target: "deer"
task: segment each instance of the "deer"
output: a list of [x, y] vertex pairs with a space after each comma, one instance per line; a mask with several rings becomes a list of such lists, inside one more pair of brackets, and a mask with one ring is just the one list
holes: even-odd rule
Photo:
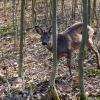
[[[61, 59], [59, 58], [63, 57], [67, 58], [67, 67], [68, 65], [70, 75], [72, 75], [71, 68], [71, 56], [73, 51], [79, 49], [81, 42], [82, 38], [82, 34], [83, 22], [77, 22], [65, 29], [66, 30], [62, 32], [57, 34], [57, 59]], [[36, 26], [35, 25], [35, 29], [38, 34], [40, 34], [41, 38], [42, 45], [46, 46], [46, 47], [49, 51], [53, 52], [53, 36], [51, 31], [52, 27], [51, 27], [46, 31], [41, 28], [42, 27]], [[100, 69], [100, 62], [99, 53], [97, 47], [94, 45], [93, 40], [94, 39], [92, 39], [95, 33], [93, 28], [91, 26], [87, 25], [88, 35], [88, 39], [86, 45], [87, 48], [92, 50], [96, 57], [97, 63], [97, 69]]]

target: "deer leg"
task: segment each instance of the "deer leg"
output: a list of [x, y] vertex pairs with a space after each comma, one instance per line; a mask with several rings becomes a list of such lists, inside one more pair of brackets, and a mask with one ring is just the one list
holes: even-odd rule
[[70, 76], [72, 76], [71, 67], [71, 59], [72, 49], [71, 51], [72, 47], [72, 38], [68, 35], [66, 36], [67, 44], [67, 63], [69, 70]]
[[100, 60], [99, 62], [100, 58], [99, 53], [97, 47], [93, 44], [92, 40], [89, 39], [89, 41], [88, 45], [91, 50], [95, 53], [97, 62], [97, 69], [100, 69]]
[[69, 73], [71, 77], [72, 76], [71, 67], [71, 50], [68, 50], [67, 57], [67, 65], [69, 69]]

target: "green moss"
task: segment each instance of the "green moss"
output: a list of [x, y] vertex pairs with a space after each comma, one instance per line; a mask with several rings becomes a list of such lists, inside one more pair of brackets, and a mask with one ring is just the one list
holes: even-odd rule
[[97, 75], [100, 74], [100, 69], [94, 69], [93, 68], [92, 73]]
[[12, 88], [10, 91], [11, 91], [11, 93], [17, 94], [21, 91], [20, 90], [16, 88]]
[[93, 76], [100, 75], [100, 69], [92, 69], [87, 71], [86, 70], [86, 74], [90, 76]]
[[50, 91], [52, 99], [55, 100], [60, 100], [59, 95], [58, 97], [57, 91], [55, 87], [56, 86], [52, 86]]
[[4, 32], [8, 32], [6, 31], [10, 28], [5, 27], [1, 27], [0, 29], [0, 33]]
[[88, 100], [85, 95], [80, 95], [80, 100]]
[[96, 99], [94, 100], [100, 100], [100, 97], [96, 97]]
[[9, 32], [6, 34], [14, 36], [16, 33], [14, 32]]
[[33, 87], [32, 84], [32, 83], [28, 84], [25, 84], [25, 88], [29, 89]]

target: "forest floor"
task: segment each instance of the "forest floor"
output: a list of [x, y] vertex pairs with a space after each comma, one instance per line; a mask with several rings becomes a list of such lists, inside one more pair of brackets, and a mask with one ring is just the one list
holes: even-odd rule
[[[19, 37], [17, 38], [11, 35], [7, 34], [2, 34], [4, 33], [0, 30], [0, 95], [0, 100], [51, 100], [49, 92], [50, 87], [49, 84], [50, 77], [53, 66], [52, 65], [52, 53], [47, 50], [41, 43], [40, 40], [40, 36], [36, 33], [34, 29], [26, 33], [24, 41], [23, 56], [23, 67], [22, 78], [19, 78], [18, 75], [19, 67], [18, 69], [19, 55]], [[70, 78], [68, 68], [66, 64], [66, 59], [62, 57], [58, 63], [58, 73], [56, 76], [56, 83], [57, 91], [61, 99], [62, 100], [79, 100], [79, 86], [78, 67], [78, 51], [74, 51], [72, 57], [72, 78]], [[88, 97], [88, 100], [100, 100], [100, 70], [97, 70], [96, 65], [96, 60], [95, 55], [91, 52], [88, 51], [84, 61], [84, 84], [86, 96]], [[10, 0], [8, 2], [5, 9], [4, 7], [3, 9], [3, 1], [1, 0], [0, 5], [0, 28], [7, 28], [4, 26], [8, 26], [12, 29], [12, 13], [13, 9], [11, 8], [11, 4]], [[27, 22], [31, 22], [32, 17], [31, 14], [31, 6], [28, 6], [29, 8], [26, 13], [27, 18]], [[18, 11], [16, 12], [17, 20], [20, 21], [20, 8], [18, 3], [16, 7]], [[45, 11], [44, 4], [41, 7], [41, 5], [37, 7], [39, 11], [38, 12], [40, 15]], [[96, 42], [95, 42], [98, 47], [98, 48], [100, 52], [100, 41]], [[6, 14], [7, 16], [4, 15], [5, 11], [6, 9]], [[67, 5], [70, 6], [68, 1]], [[18, 26], [20, 26], [19, 23], [18, 21]]]
[[[52, 62], [51, 57], [52, 59], [52, 54], [44, 47], [42, 45], [40, 41], [40, 37], [34, 30], [33, 32], [29, 32], [26, 36], [24, 41], [24, 45], [23, 56], [24, 54], [23, 61], [23, 77], [21, 78], [18, 77], [18, 57], [19, 57], [18, 53], [19, 48], [18, 47], [18, 41], [14, 46], [14, 37], [9, 35], [0, 35], [0, 100], [51, 100], [49, 94], [49, 89], [50, 89], [49, 85], [49, 81], [52, 69]], [[78, 67], [77, 63], [78, 59], [78, 51], [76, 51], [73, 53], [72, 60], [72, 68], [73, 78], [70, 78], [68, 68], [66, 65], [66, 59], [64, 58], [61, 59], [58, 64], [58, 73], [56, 76], [56, 82], [57, 92], [58, 92], [61, 99], [62, 100], [78, 100], [79, 96], [79, 88], [78, 71]], [[85, 92], [86, 94], [89, 98], [89, 100], [100, 100], [100, 70], [97, 70], [96, 67], [96, 61], [94, 53], [88, 52], [87, 56], [85, 57], [84, 64], [84, 82]]]

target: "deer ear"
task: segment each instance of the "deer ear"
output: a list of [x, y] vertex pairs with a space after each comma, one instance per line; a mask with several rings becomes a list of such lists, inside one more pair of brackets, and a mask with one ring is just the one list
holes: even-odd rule
[[41, 35], [43, 32], [43, 31], [39, 26], [35, 26], [35, 29], [37, 33]]
[[52, 32], [52, 27], [51, 25], [48, 31], [49, 34], [53, 33]]

